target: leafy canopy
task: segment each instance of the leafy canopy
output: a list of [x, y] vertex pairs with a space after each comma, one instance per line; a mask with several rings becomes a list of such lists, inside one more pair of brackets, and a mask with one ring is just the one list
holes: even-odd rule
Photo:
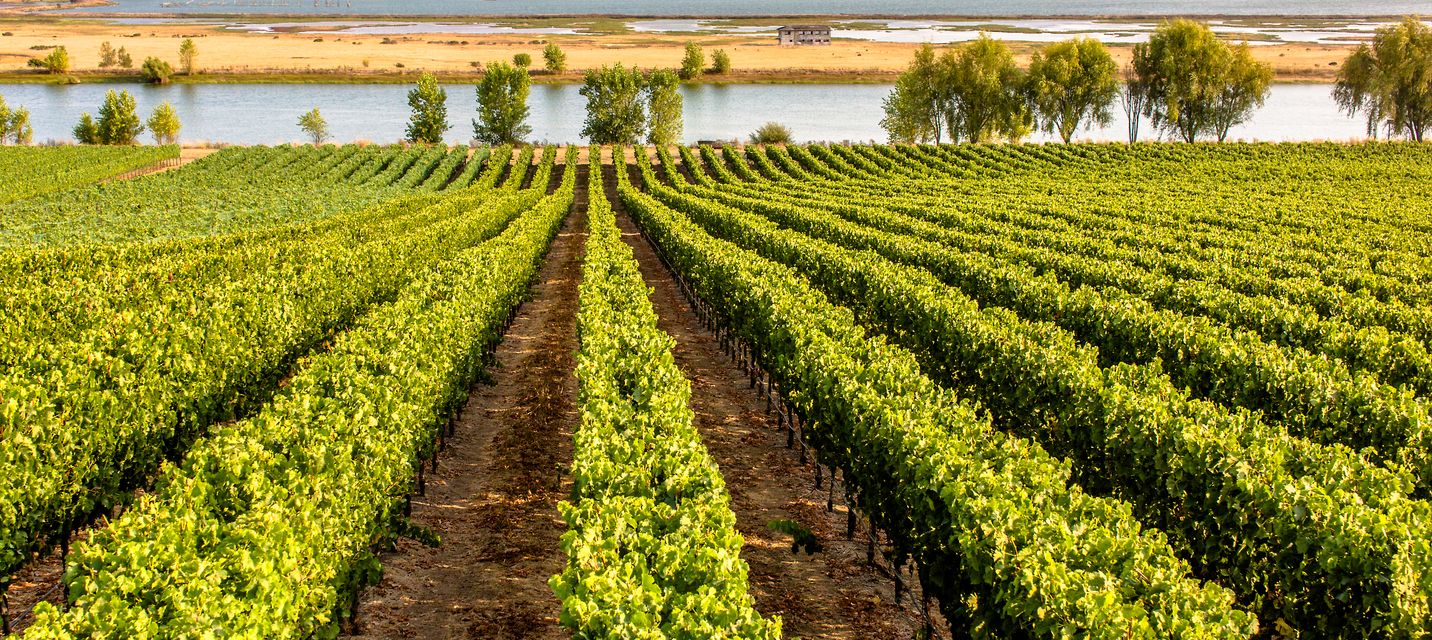
[[330, 136], [327, 121], [321, 114], [319, 108], [315, 108], [300, 117], [298, 121], [299, 126], [311, 140], [312, 144], [317, 145], [323, 144]]
[[1026, 89], [1029, 104], [1042, 130], [1057, 135], [1067, 144], [1079, 128], [1086, 125], [1109, 125], [1113, 119], [1112, 105], [1119, 92], [1117, 65], [1103, 43], [1091, 38], [1078, 38], [1053, 44], [1034, 54], [1028, 73]]
[[1135, 46], [1133, 66], [1144, 101], [1143, 112], [1155, 127], [1174, 134], [1187, 142], [1193, 142], [1200, 135], [1212, 134], [1223, 140], [1232, 126], [1246, 121], [1265, 100], [1272, 80], [1271, 68], [1253, 60], [1246, 43], [1234, 48], [1219, 40], [1206, 24], [1184, 19], [1164, 23], [1155, 31], [1149, 42]]
[[422, 73], [415, 87], [408, 93], [408, 103], [412, 111], [406, 133], [407, 140], [414, 142], [432, 144], [440, 143], [445, 132], [451, 128], [447, 121], [446, 92], [439, 84], [436, 77], [430, 73]]
[[531, 112], [527, 103], [531, 82], [527, 69], [500, 62], [489, 64], [486, 73], [477, 87], [478, 117], [473, 122], [474, 136], [477, 141], [491, 145], [518, 144], [531, 134], [531, 128], [526, 122]]
[[181, 125], [177, 112], [171, 103], [166, 101], [156, 108], [146, 123], [157, 144], [162, 145], [174, 144], [177, 140]]
[[1334, 98], [1342, 109], [1350, 116], [1365, 113], [1369, 135], [1376, 135], [1380, 126], [1390, 135], [1404, 135], [1416, 141], [1423, 141], [1432, 125], [1432, 28], [1415, 17], [1407, 17], [1398, 24], [1378, 29], [1371, 46], [1364, 44], [1348, 57], [1339, 72], [1334, 91]]

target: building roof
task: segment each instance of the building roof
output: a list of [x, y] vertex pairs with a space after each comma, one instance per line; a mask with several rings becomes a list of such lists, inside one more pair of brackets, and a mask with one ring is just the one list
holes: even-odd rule
[[823, 30], [827, 31], [831, 30], [831, 27], [827, 25], [790, 25], [778, 28], [778, 32], [781, 32], [797, 30]]

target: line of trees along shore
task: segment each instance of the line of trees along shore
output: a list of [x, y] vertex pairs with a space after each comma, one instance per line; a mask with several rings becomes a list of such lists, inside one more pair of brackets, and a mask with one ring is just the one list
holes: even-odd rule
[[[1247, 122], [1268, 97], [1273, 75], [1270, 67], [1253, 59], [1247, 43], [1235, 45], [1219, 40], [1206, 24], [1181, 18], [1160, 25], [1147, 42], [1135, 46], [1132, 61], [1121, 70], [1103, 43], [1085, 37], [1053, 44], [1034, 54], [1028, 68], [1020, 68], [1006, 44], [985, 36], [963, 46], [939, 52], [927, 44], [919, 50], [885, 102], [882, 124], [892, 142], [915, 143], [1018, 141], [1038, 129], [1069, 142], [1080, 129], [1112, 124], [1117, 103], [1128, 121], [1128, 140], [1136, 143], [1145, 119], [1159, 132], [1190, 143], [1204, 137], [1224, 141], [1234, 126]], [[1348, 116], [1366, 115], [1369, 134], [1404, 135], [1420, 142], [1432, 124], [1432, 27], [1410, 16], [1399, 23], [1378, 30], [1371, 45], [1363, 45], [1343, 63], [1333, 95]]]
[[[1128, 124], [1128, 140], [1136, 143], [1145, 120], [1162, 134], [1188, 142], [1209, 138], [1225, 141], [1233, 127], [1248, 121], [1269, 95], [1272, 69], [1252, 58], [1247, 43], [1233, 45], [1219, 40], [1205, 23], [1181, 19], [1163, 23], [1145, 43], [1135, 46], [1132, 61], [1121, 70], [1104, 44], [1089, 37], [1054, 43], [1035, 53], [1026, 69], [1019, 66], [1006, 44], [982, 34], [976, 41], [940, 52], [928, 44], [920, 48], [886, 100], [881, 124], [894, 143], [1019, 141], [1038, 129], [1068, 142], [1083, 128], [1111, 125], [1118, 104]], [[1332, 97], [1350, 117], [1365, 116], [1369, 135], [1404, 136], [1421, 142], [1432, 127], [1432, 27], [1414, 17], [1379, 29], [1372, 42], [1353, 51], [1339, 71]], [[618, 64], [586, 71], [581, 93], [588, 101], [582, 136], [596, 144], [675, 144], [683, 136], [681, 82], [703, 74], [704, 51], [692, 42], [679, 70], [643, 70]], [[472, 140], [485, 144], [519, 144], [529, 138], [530, 55], [513, 63], [491, 62], [476, 87], [478, 106]], [[82, 144], [135, 144], [147, 125], [160, 144], [177, 140], [180, 119], [171, 104], [162, 105], [146, 124], [134, 112], [134, 99], [126, 92], [109, 92], [98, 120], [85, 113], [73, 133]], [[433, 74], [423, 73], [408, 98], [413, 114], [405, 135], [409, 142], [437, 144], [449, 129], [445, 91]], [[9, 110], [0, 99], [0, 144], [29, 144], [33, 135], [28, 110]], [[300, 128], [317, 144], [328, 139], [327, 126], [316, 109], [300, 118]], [[566, 68], [566, 55], [554, 44], [542, 52], [547, 72], [559, 73]], [[187, 38], [181, 45], [181, 69], [187, 75], [195, 72], [198, 48]], [[162, 83], [174, 72], [167, 63], [152, 57], [145, 62], [145, 74]], [[720, 49], [713, 54], [713, 73], [729, 70], [729, 59]], [[51, 53], [59, 69], [68, 65], [62, 46]], [[106, 58], [120, 55], [104, 44]]]
[[[929, 46], [921, 48], [885, 103], [883, 126], [894, 143], [1018, 141], [1038, 129], [1070, 141], [1081, 128], [1113, 122], [1115, 103], [1122, 99], [1131, 123], [1144, 116], [1156, 127], [1190, 143], [1202, 135], [1224, 140], [1232, 126], [1245, 122], [1267, 97], [1272, 80], [1271, 68], [1253, 59], [1246, 44], [1232, 46], [1218, 39], [1204, 23], [1176, 19], [1159, 26], [1148, 42], [1135, 46], [1133, 61], [1122, 73], [1104, 44], [1086, 37], [1053, 44], [1034, 54], [1028, 69], [1019, 68], [1008, 46], [985, 35], [966, 45], [939, 53]], [[1129, 127], [1130, 142], [1138, 140], [1137, 125]]]

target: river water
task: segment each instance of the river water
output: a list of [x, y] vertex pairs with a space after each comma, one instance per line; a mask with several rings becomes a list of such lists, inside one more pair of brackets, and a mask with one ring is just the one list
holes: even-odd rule
[[[80, 85], [0, 84], [0, 93], [12, 107], [25, 106], [31, 111], [36, 142], [72, 140], [71, 131], [83, 112], [96, 113], [108, 89], [126, 89], [134, 94], [143, 118], [163, 101], [173, 102], [184, 125], [181, 141], [250, 144], [275, 144], [303, 139], [296, 119], [314, 107], [320, 108], [336, 141], [392, 142], [402, 138], [408, 114], [405, 85], [173, 85], [165, 86], [84, 84]], [[774, 121], [789, 126], [799, 141], [884, 141], [885, 135], [878, 124], [890, 85], [747, 85], [683, 85], [686, 142], [742, 138], [764, 123]], [[1364, 122], [1343, 116], [1332, 100], [1330, 85], [1275, 85], [1265, 107], [1247, 124], [1234, 129], [1231, 138], [1270, 141], [1345, 140], [1365, 137]], [[575, 85], [533, 85], [530, 101], [532, 141], [580, 142], [586, 102]], [[449, 142], [468, 142], [476, 103], [475, 89], [470, 85], [448, 85]], [[1120, 111], [1110, 127], [1079, 133], [1082, 140], [1126, 140], [1126, 123]]]

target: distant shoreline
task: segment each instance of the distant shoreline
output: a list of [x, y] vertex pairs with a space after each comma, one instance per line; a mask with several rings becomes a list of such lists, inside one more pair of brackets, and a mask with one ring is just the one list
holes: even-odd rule
[[85, 10], [90, 7], [113, 6], [109, 1], [92, 5], [60, 7], [52, 3], [35, 3], [36, 7], [0, 3], [0, 15], [45, 15], [56, 17], [93, 18], [219, 19], [240, 20], [294, 20], [309, 19], [398, 20], [416, 22], [457, 21], [511, 21], [555, 19], [680, 20], [844, 20], [858, 19], [891, 20], [1102, 20], [1122, 22], [1188, 18], [1203, 20], [1299, 20], [1322, 21], [1361, 20], [1399, 20], [1407, 14], [1238, 14], [1216, 13], [1122, 14], [1018, 14], [996, 15], [968, 14], [884, 14], [880, 13], [786, 14], [635, 14], [609, 13], [550, 13], [519, 15], [509, 14], [374, 14], [352, 13], [280, 13], [136, 12]]
[[[733, 84], [776, 84], [891, 83], [905, 70], [920, 41], [836, 36], [832, 45], [817, 47], [779, 47], [769, 27], [783, 22], [847, 20], [843, 17], [789, 19], [752, 17], [661, 18], [667, 20], [710, 21], [715, 30], [651, 29], [633, 25], [643, 17], [484, 17], [298, 16], [224, 14], [228, 16], [147, 16], [139, 25], [93, 14], [25, 14], [0, 16], [0, 81], [38, 83], [62, 81], [27, 68], [27, 61], [57, 46], [66, 46], [72, 63], [71, 75], [83, 82], [131, 82], [138, 72], [99, 68], [101, 46], [124, 47], [137, 63], [152, 56], [176, 64], [179, 38], [193, 38], [198, 45], [200, 77], [174, 79], [182, 84], [225, 83], [370, 84], [408, 82], [420, 70], [460, 79], [477, 78], [486, 64], [524, 53], [539, 61], [545, 44], [558, 44], [568, 55], [568, 73], [553, 76], [534, 69], [533, 81], [542, 85], [582, 82], [581, 71], [619, 62], [646, 69], [678, 67], [686, 45], [694, 42], [709, 50], [724, 49], [733, 61], [733, 74], [703, 78], [707, 82]], [[1270, 65], [1278, 83], [1329, 83], [1358, 42], [1341, 34], [1364, 38], [1371, 34], [1363, 24], [1375, 19], [1265, 18], [1236, 17], [1226, 23], [1231, 38], [1255, 40], [1254, 57]], [[1095, 33], [1143, 32], [1150, 28], [1149, 19], [1122, 17], [1073, 31], [1014, 23], [1001, 30], [999, 18], [970, 19], [950, 30], [953, 40], [974, 36], [975, 31], [1011, 32], [1005, 40], [1022, 64], [1050, 41]], [[1263, 32], [1303, 32], [1335, 35], [1322, 42], [1269, 41]], [[357, 25], [392, 22], [401, 25], [394, 29], [353, 29], [307, 24], [328, 21]], [[1124, 65], [1132, 57], [1133, 45], [1126, 41], [1108, 45], [1117, 62]], [[873, 24], [849, 24], [854, 31], [880, 31], [886, 18], [868, 18]], [[267, 26], [286, 22], [298, 23], [290, 28]], [[253, 25], [252, 29], [234, 29], [234, 24]]]

